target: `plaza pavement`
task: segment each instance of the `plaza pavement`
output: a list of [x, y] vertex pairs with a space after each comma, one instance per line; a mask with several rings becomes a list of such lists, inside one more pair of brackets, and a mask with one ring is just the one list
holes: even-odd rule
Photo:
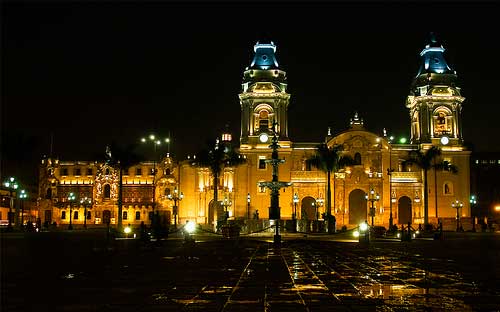
[[325, 235], [283, 234], [283, 242], [279, 248], [272, 243], [272, 232], [243, 236], [238, 239], [223, 239], [219, 236], [210, 234], [194, 235], [195, 242], [186, 243], [180, 233], [158, 242], [144, 243], [136, 239], [108, 239], [103, 232], [66, 231], [50, 233], [20, 233], [2, 234], [2, 284], [1, 303], [2, 311], [500, 311], [500, 233], [445, 233], [445, 240], [420, 239], [411, 242], [383, 239], [362, 245], [347, 235]]

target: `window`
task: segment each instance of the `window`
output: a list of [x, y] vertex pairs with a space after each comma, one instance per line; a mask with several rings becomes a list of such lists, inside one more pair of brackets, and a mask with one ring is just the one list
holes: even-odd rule
[[123, 220], [128, 220], [128, 212], [127, 211], [123, 211]]
[[91, 218], [91, 211], [87, 211], [87, 220], [90, 220]]
[[110, 173], [110, 172], [109, 168], [106, 168], [105, 171], [105, 175], [109, 175]]
[[171, 194], [171, 192], [170, 188], [166, 188], [164, 191], [164, 195], [167, 196]]
[[78, 220], [78, 215], [79, 217], [78, 211], [74, 211], [73, 215], [73, 219], [76, 220]]
[[362, 164], [361, 157], [360, 153], [355, 153], [354, 158], [354, 165], [360, 165]]
[[266, 169], [266, 160], [265, 156], [259, 156], [259, 160], [258, 169], [262, 169], [260, 170]]
[[153, 212], [152, 211], [148, 213], [148, 217], [150, 221], [151, 220], [153, 219]]
[[61, 171], [61, 175], [63, 176], [67, 176], [68, 174], [68, 169], [66, 168], [62, 168]]
[[142, 175], [142, 168], [136, 168], [136, 173], [134, 174], [139, 176]]
[[81, 174], [81, 169], [80, 168], [76, 168], [75, 171], [75, 176], [80, 176]]
[[446, 195], [453, 195], [453, 184], [450, 182], [445, 182], [443, 185], [443, 194]]
[[61, 219], [64, 219], [62, 220], [66, 219], [66, 211], [62, 211], [61, 215]]
[[111, 192], [110, 188], [111, 189], [109, 184], [106, 184], [104, 187], [104, 197], [105, 199], [109, 199], [110, 197], [110, 190]]
[[154, 175], [155, 171], [154, 167], [153, 169], [152, 167], [149, 171], [149, 175]]
[[140, 220], [140, 211], [136, 211], [135, 216], [135, 220]]
[[93, 175], [93, 171], [92, 168], [87, 168], [87, 176], [92, 176]]
[[269, 129], [269, 114], [267, 110], [261, 110], [259, 113], [259, 130], [261, 131], [265, 131]]
[[46, 195], [46, 199], [52, 199], [52, 188], [48, 187], [50, 188], [47, 188]]
[[165, 175], [170, 175], [171, 173], [170, 168], [166, 168], [168, 169], [165, 169]]
[[264, 193], [266, 192], [266, 188], [265, 187], [260, 185], [260, 182], [264, 182], [265, 181], [261, 181], [257, 184], [258, 190], [259, 193]]
[[122, 169], [122, 176], [128, 176], [129, 174], [128, 169]]

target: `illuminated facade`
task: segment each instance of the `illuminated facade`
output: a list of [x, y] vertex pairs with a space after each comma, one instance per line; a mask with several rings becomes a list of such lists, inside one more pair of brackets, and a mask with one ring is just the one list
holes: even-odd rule
[[[409, 143], [395, 142], [384, 133], [380, 135], [365, 130], [362, 118], [356, 113], [345, 131], [327, 134], [325, 141], [328, 146], [342, 145], [342, 153], [351, 156], [356, 163], [331, 175], [332, 211], [337, 221], [337, 226], [357, 224], [370, 218], [370, 203], [365, 197], [372, 188], [380, 197], [374, 204], [374, 224], [388, 226], [391, 213], [395, 224], [408, 223], [423, 224], [423, 196], [428, 196], [429, 223], [437, 224], [437, 218], [442, 218], [445, 225], [454, 223], [456, 211], [450, 204], [458, 199], [464, 204], [459, 214], [465, 219], [470, 216], [469, 197], [469, 152], [464, 148], [461, 130], [461, 106], [464, 99], [455, 83], [456, 75], [447, 64], [443, 56], [444, 50], [433, 38], [421, 53], [422, 65], [415, 79], [406, 103], [410, 118], [411, 138]], [[287, 91], [286, 72], [280, 68], [276, 59], [276, 46], [272, 43], [257, 43], [254, 48], [255, 54], [250, 66], [243, 73], [242, 91], [239, 95], [241, 110], [240, 152], [247, 160], [245, 164], [232, 168], [225, 168], [220, 177], [218, 198], [231, 218], [240, 219], [254, 218], [257, 212], [261, 219], [268, 219], [270, 200], [269, 191], [259, 186], [259, 182], [271, 181], [272, 167], [265, 161], [271, 158], [270, 141], [275, 130], [279, 140], [279, 158], [286, 160], [279, 168], [279, 181], [292, 182], [292, 186], [280, 190], [281, 219], [290, 219], [296, 207], [298, 219], [316, 220], [325, 212], [326, 173], [307, 166], [306, 160], [314, 153], [319, 142], [292, 142], [288, 130], [288, 107], [290, 95]], [[172, 224], [173, 204], [167, 197], [176, 189], [184, 194], [178, 210], [179, 224], [188, 220], [214, 226], [219, 217], [213, 203], [213, 181], [209, 169], [190, 166], [192, 160], [176, 161], [167, 156], [157, 163], [158, 172], [153, 176], [153, 162], [146, 162], [132, 167], [124, 177], [123, 224], [148, 223], [154, 206]], [[118, 210], [117, 205], [118, 171], [110, 164], [91, 162], [63, 162], [56, 159], [43, 159], [40, 176], [41, 218], [59, 223], [68, 223], [69, 205], [66, 198], [69, 192], [79, 193], [79, 198], [92, 197], [92, 203], [88, 213], [88, 224], [116, 223]], [[436, 162], [445, 160], [459, 168], [457, 174], [441, 170], [428, 170], [428, 191], [424, 192], [423, 171], [415, 165], [411, 166], [405, 164], [410, 151], [427, 150], [432, 146], [441, 147], [442, 154]], [[73, 224], [82, 224], [84, 206], [76, 202], [73, 212]], [[224, 133], [222, 142], [232, 141], [230, 134]], [[293, 201], [294, 193], [298, 195], [297, 207]], [[464, 222], [464, 229], [471, 225]], [[390, 176], [387, 169], [393, 169]]]

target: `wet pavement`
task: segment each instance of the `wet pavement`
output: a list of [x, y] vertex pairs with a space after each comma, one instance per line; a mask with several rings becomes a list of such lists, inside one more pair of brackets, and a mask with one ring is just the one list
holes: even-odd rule
[[44, 233], [2, 237], [2, 310], [7, 311], [301, 311], [500, 311], [500, 282], [499, 269], [500, 235], [484, 235], [450, 238], [444, 241], [416, 241], [407, 243], [385, 240], [362, 244], [346, 239], [325, 236], [313, 239], [296, 236], [285, 237], [281, 248], [276, 248], [267, 237], [250, 237], [233, 240], [226, 240], [210, 236], [196, 236], [196, 243], [187, 244], [180, 238], [171, 238], [158, 244], [144, 244], [137, 240], [108, 240], [99, 233]]

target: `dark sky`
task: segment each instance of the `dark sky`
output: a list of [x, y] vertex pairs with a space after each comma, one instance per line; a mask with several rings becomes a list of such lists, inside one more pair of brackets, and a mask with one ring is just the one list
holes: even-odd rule
[[499, 101], [496, 94], [500, 84], [499, 5], [491, 3], [475, 4], [444, 2], [406, 2], [302, 3], [294, 2], [212, 3], [207, 1], [182, 3], [164, 2], [28, 2], [10, 1], [2, 6], [2, 120], [2, 178], [13, 173], [34, 182], [36, 164], [49, 150], [51, 132], [54, 138], [53, 153], [65, 160], [91, 160], [112, 141], [122, 144], [137, 142], [141, 136], [153, 132], [166, 136], [170, 131], [172, 138], [171, 151], [180, 158], [203, 148], [206, 140], [215, 138], [228, 122], [235, 137], [239, 135], [240, 109], [238, 97], [243, 70], [251, 61], [256, 40], [272, 40], [277, 46], [278, 63], [287, 72], [291, 103], [289, 108], [290, 134], [293, 141], [322, 141], [329, 125], [335, 131], [344, 130], [354, 111], [359, 111], [368, 129], [381, 134], [383, 126], [396, 135], [409, 135], [409, 118], [404, 102], [419, 65], [419, 54], [427, 42], [429, 32], [434, 31], [445, 48], [447, 61], [458, 73], [465, 101], [463, 105], [463, 135], [478, 151], [500, 151]]

